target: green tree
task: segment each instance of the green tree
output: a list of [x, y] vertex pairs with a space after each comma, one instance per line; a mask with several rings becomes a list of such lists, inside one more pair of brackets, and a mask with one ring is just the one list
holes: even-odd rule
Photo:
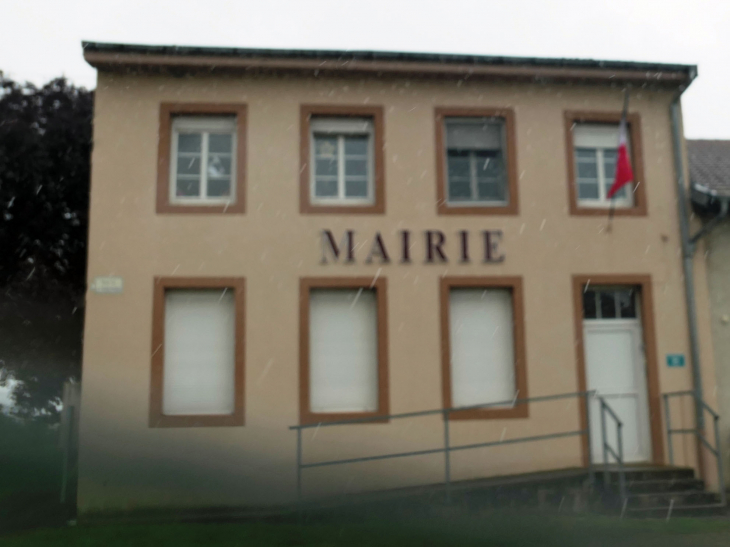
[[93, 103], [93, 92], [72, 85], [62, 78], [56, 79], [41, 87], [14, 82], [0, 74], [0, 290], [0, 385], [15, 378], [13, 396], [16, 404], [13, 411], [20, 415], [54, 419], [64, 380], [80, 375], [80, 346], [85, 277]]

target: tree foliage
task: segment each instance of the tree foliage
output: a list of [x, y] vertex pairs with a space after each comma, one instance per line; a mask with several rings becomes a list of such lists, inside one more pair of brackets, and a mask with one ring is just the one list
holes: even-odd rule
[[30, 84], [22, 85], [5, 78], [0, 78], [0, 212], [2, 223], [0, 234], [0, 247], [3, 251], [0, 261], [0, 282], [1, 286], [18, 285], [37, 289], [48, 288], [50, 284], [78, 293], [83, 291], [86, 259], [86, 236], [88, 221], [88, 206], [93, 97], [91, 92], [72, 86], [63, 78], [56, 79], [39, 89]]
[[27, 83], [21, 84], [4, 77], [0, 71], [0, 290], [0, 335], [7, 342], [0, 345], [0, 384], [11, 377], [17, 380], [13, 394], [19, 414], [52, 414], [61, 392], [63, 381], [80, 373], [81, 312], [85, 281], [93, 101], [93, 92], [73, 86], [63, 78], [58, 78], [39, 88]]

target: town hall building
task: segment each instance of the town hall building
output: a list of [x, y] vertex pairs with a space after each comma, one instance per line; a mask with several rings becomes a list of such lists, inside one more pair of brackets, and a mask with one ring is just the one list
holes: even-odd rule
[[[620, 420], [622, 465], [677, 465], [692, 467], [712, 484], [714, 469], [691, 435], [667, 435], [667, 415], [676, 429], [695, 427], [695, 405], [675, 397], [665, 409], [663, 394], [694, 390], [698, 366], [706, 403], [716, 405], [707, 283], [696, 283], [699, 362], [692, 362], [682, 259], [676, 177], [685, 168], [683, 136], [670, 110], [697, 73], [694, 66], [617, 62], [373, 52], [266, 50], [84, 43], [84, 59], [97, 69], [78, 491], [79, 513], [154, 507], [271, 507], [336, 495], [570, 468], [587, 469], [604, 462], [603, 420], [612, 444]], [[628, 144], [635, 180], [610, 200], [625, 91], [629, 95]], [[705, 279], [702, 252], [693, 261], [697, 279]]]

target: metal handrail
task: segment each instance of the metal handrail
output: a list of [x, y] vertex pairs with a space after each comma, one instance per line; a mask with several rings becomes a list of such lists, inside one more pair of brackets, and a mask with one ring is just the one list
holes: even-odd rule
[[[599, 396], [602, 437], [602, 444], [604, 468], [604, 483], [607, 487], [610, 483], [609, 464], [609, 453], [616, 461], [618, 466], [619, 482], [619, 491], [624, 510], [626, 506], [627, 496], [624, 464], [623, 445], [623, 423], [604, 398]], [[606, 418], [607, 412], [616, 424], [617, 440], [617, 451], [609, 444], [607, 435]]]
[[[674, 465], [673, 443], [672, 434], [693, 434], [715, 457], [718, 476], [719, 491], [722, 505], [727, 506], [727, 497], [724, 479], [723, 461], [720, 444], [719, 423], [720, 415], [702, 399], [698, 397], [697, 392], [688, 390], [664, 393], [663, 397], [665, 408], [665, 413], [666, 429], [668, 444], [668, 451], [670, 464]], [[696, 406], [708, 412], [713, 417], [713, 425], [715, 440], [715, 446], [712, 445], [704, 434], [704, 430], [697, 425], [695, 428], [672, 429], [671, 424], [671, 415], [669, 403], [670, 397], [679, 397], [682, 396], [692, 396]]]
[[590, 391], [566, 393], [546, 396], [542, 396], [526, 398], [517, 398], [484, 404], [427, 410], [395, 414], [371, 416], [342, 420], [321, 422], [289, 426], [289, 430], [316, 428], [329, 426], [381, 421], [441, 414], [445, 411], [456, 412], [494, 407], [515, 406], [530, 402], [541, 402], [545, 401], [590, 395], [595, 394], [595, 389]]
[[[348, 464], [370, 461], [442, 453], [444, 454], [444, 479], [447, 501], [451, 500], [451, 476], [450, 455], [452, 451], [478, 448], [575, 436], [586, 436], [588, 451], [588, 467], [590, 484], [595, 482], [595, 472], [591, 455], [590, 406], [590, 399], [596, 392], [592, 390], [554, 395], [516, 399], [478, 405], [464, 406], [350, 419], [290, 426], [289, 429], [297, 431], [297, 502], [302, 503], [302, 470], [310, 468]], [[377, 424], [394, 419], [401, 419], [442, 414], [444, 427], [444, 447], [415, 451], [394, 453], [363, 457], [324, 461], [303, 464], [302, 431], [306, 429], [372, 422]], [[452, 446], [450, 442], [449, 420], [451, 414], [467, 410], [483, 409], [508, 405], [515, 407], [522, 404], [583, 397], [586, 416], [586, 428], [578, 430], [488, 442]]]

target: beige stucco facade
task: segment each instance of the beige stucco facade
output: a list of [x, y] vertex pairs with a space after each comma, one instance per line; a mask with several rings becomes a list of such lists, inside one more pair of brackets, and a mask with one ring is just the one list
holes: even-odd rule
[[[667, 368], [665, 354], [690, 354], [682, 273], [669, 107], [675, 89], [641, 89], [631, 92], [631, 111], [641, 115], [647, 216], [616, 217], [609, 232], [605, 216], [583, 217], [569, 215], [564, 116], [566, 110], [621, 111], [621, 89], [593, 84], [545, 84], [432, 78], [245, 75], [173, 77], [100, 71], [96, 89], [88, 277], [119, 276], [125, 281], [122, 294], [87, 293], [78, 500], [81, 513], [155, 506], [260, 506], [292, 502], [296, 491], [296, 434], [287, 428], [299, 422], [299, 280], [303, 277], [379, 276], [387, 279], [390, 413], [441, 408], [439, 281], [443, 275], [521, 276], [524, 288], [527, 377], [530, 397], [578, 391], [572, 275], [642, 274], [651, 276], [659, 391], [692, 389], [691, 367]], [[246, 277], [245, 388], [245, 425], [238, 427], [149, 428], [153, 277]], [[166, 102], [247, 103], [247, 212], [229, 215], [159, 215], [155, 211], [160, 103]], [[385, 213], [370, 215], [301, 215], [299, 203], [300, 104], [381, 105], [384, 111]], [[509, 107], [514, 109], [520, 210], [516, 216], [437, 215], [434, 107]], [[307, 430], [304, 434], [304, 460], [312, 461], [441, 447], [443, 436], [441, 418], [433, 417]], [[443, 478], [443, 455], [424, 456], [303, 471], [304, 496], [441, 482]], [[582, 466], [579, 437], [458, 452], [452, 455], [452, 480]], [[579, 429], [577, 401], [532, 403], [529, 419], [453, 421], [450, 434], [455, 445]], [[459, 263], [456, 233], [470, 230], [476, 255], [479, 231], [502, 230], [503, 263]], [[716, 402], [708, 291], [703, 281], [697, 291], [704, 388], [709, 404]], [[358, 247], [355, 264], [321, 263], [321, 232], [327, 228], [338, 236], [353, 229]], [[413, 231], [413, 263], [364, 263], [372, 236], [378, 231], [395, 257], [403, 228]], [[448, 264], [424, 264], [422, 231], [444, 231]], [[675, 439], [676, 463], [695, 465], [696, 447], [692, 439]], [[673, 416], [677, 428], [694, 422], [689, 402]], [[695, 259], [696, 279], [706, 279], [703, 251]]]
[[[717, 381], [716, 394], [717, 408], [722, 418], [719, 423], [720, 435], [725, 470], [730, 464], [730, 425], [725, 418], [730, 411], [730, 338], [728, 334], [730, 319], [730, 304], [727, 281], [730, 270], [730, 229], [726, 223], [722, 223], [713, 230], [708, 237], [705, 255], [707, 264], [707, 276], [711, 298], [711, 318]], [[726, 484], [730, 486], [730, 478], [726, 477]]]

